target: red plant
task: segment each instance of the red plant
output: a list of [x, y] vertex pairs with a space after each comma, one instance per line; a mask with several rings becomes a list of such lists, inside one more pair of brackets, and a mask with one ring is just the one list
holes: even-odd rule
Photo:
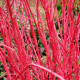
[[[78, 0], [3, 0], [2, 3], [3, 3], [1, 7], [0, 8], [0, 36], [3, 38], [0, 42], [0, 60], [3, 65], [4, 69], [6, 74], [1, 76], [0, 79], [6, 75], [7, 75], [6, 79], [11, 80], [58, 80], [74, 80], [72, 79], [79, 80], [80, 74], [79, 68], [80, 66], [80, 51], [79, 53], [80, 44], [80, 5]], [[44, 57], [44, 55], [42, 52], [42, 50], [44, 48], [46, 57]], [[41, 45], [44, 47], [42, 48], [39, 46], [39, 42], [41, 39]], [[49, 36], [48, 40], [46, 36], [47, 35]], [[60, 8], [60, 10], [58, 10], [58, 5]], [[37, 31], [37, 36], [35, 30], [35, 28]], [[36, 38], [38, 37], [39, 39]]]

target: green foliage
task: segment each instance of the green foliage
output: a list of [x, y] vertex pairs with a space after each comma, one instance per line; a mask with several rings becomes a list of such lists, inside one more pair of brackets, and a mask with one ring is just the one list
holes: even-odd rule
[[57, 5], [57, 11], [59, 16], [61, 16], [62, 12], [61, 7], [62, 6], [59, 2]]

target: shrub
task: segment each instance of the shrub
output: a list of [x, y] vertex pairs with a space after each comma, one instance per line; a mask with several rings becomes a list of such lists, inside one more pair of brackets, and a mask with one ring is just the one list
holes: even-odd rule
[[80, 62], [80, 22], [80, 1], [76, 0], [1, 0], [0, 6], [1, 4], [0, 11], [0, 66], [0, 75], [1, 75], [0, 79], [4, 78], [10, 80], [74, 80], [72, 79], [79, 80], [80, 78], [80, 70], [79, 72]]

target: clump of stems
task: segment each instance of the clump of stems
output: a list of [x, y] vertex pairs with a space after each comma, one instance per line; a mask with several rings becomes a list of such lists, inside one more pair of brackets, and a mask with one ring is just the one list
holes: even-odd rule
[[[2, 75], [0, 78], [4, 77], [9, 80], [74, 80], [72, 79], [79, 80], [80, 74], [79, 68], [80, 66], [80, 3], [79, 5], [80, 1], [78, 0], [1, 0], [0, 13], [0, 61], [2, 64], [5, 71], [5, 75]], [[41, 46], [42, 44], [42, 48]]]

